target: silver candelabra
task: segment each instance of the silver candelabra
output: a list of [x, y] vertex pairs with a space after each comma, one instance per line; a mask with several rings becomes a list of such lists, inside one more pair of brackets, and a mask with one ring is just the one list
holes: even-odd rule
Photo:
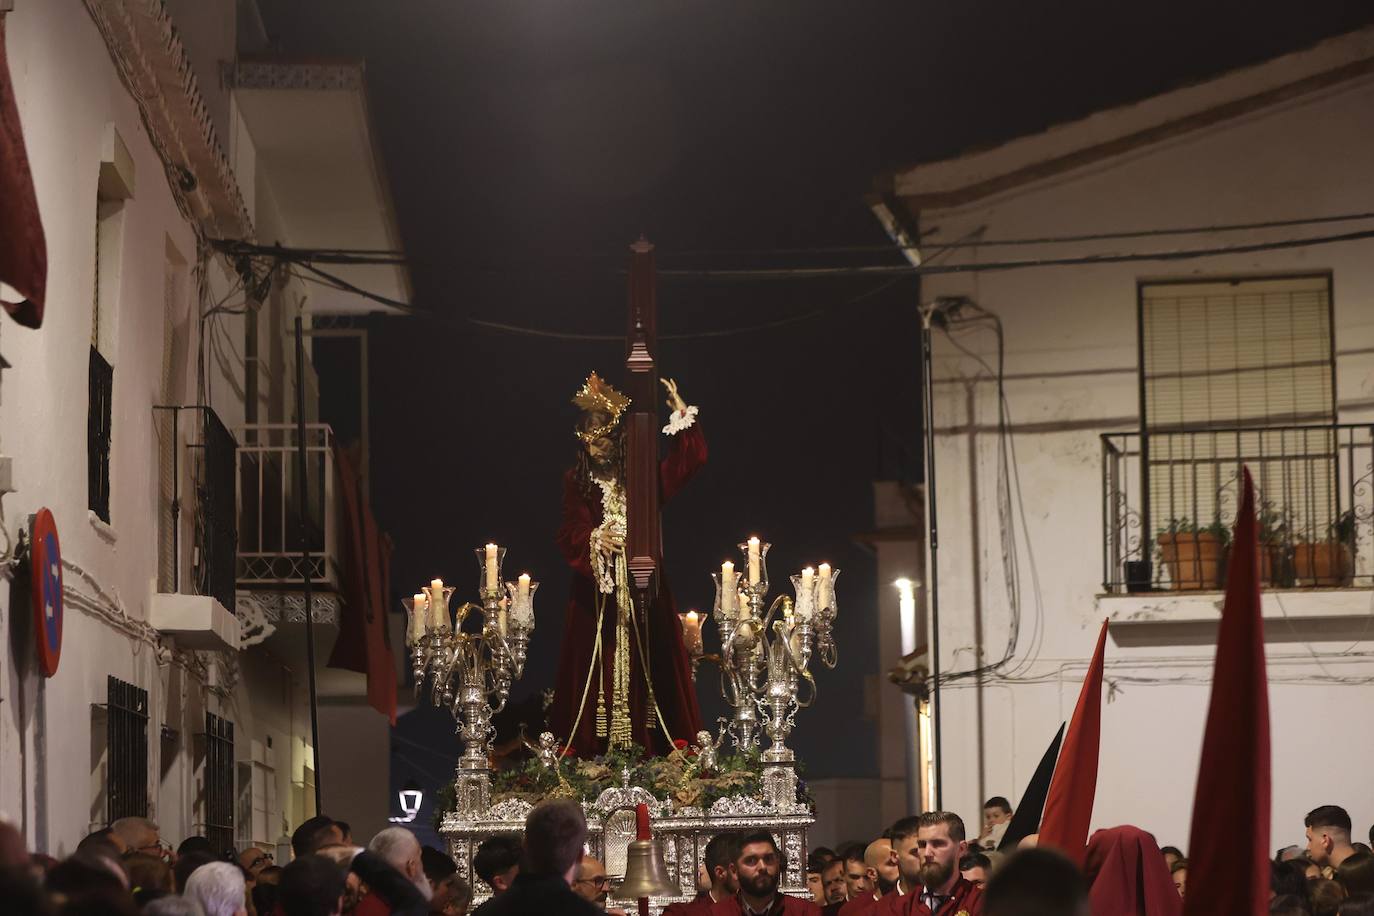
[[808, 666], [814, 651], [827, 667], [833, 668], [837, 661], [833, 627], [837, 612], [834, 583], [839, 572], [824, 564], [791, 577], [796, 600], [781, 595], [764, 609], [769, 589], [766, 562], [770, 545], [753, 538], [739, 545], [746, 565], [742, 574], [728, 560], [715, 575], [716, 595], [713, 613], [721, 643], [722, 695], [735, 712], [727, 727], [737, 750], [746, 751], [759, 747], [759, 727], [773, 742], [761, 755], [765, 796], [775, 808], [792, 808], [796, 803], [795, 756], [785, 743], [794, 727], [796, 712], [814, 702], [816, 688]]
[[[530, 637], [534, 628], [533, 597], [539, 584], [526, 575], [503, 585], [500, 572], [506, 549], [490, 544], [476, 551], [480, 570], [479, 603], [467, 602], [450, 611], [453, 588], [436, 579], [412, 598], [402, 600], [410, 619], [406, 640], [411, 649], [416, 697], [423, 695], [426, 678], [431, 680], [431, 702], [452, 710], [464, 748], [458, 763], [455, 782], [457, 809], [461, 816], [476, 816], [490, 806], [491, 780], [489, 754], [494, 731], [490, 720], [507, 702], [513, 682], [522, 675]], [[470, 619], [481, 621], [476, 627], [468, 624]]]

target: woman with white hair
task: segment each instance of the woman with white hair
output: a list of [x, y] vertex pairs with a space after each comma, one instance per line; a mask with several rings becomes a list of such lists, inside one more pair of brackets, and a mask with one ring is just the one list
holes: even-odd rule
[[246, 885], [242, 870], [236, 865], [226, 862], [212, 862], [197, 868], [186, 882], [184, 896], [197, 902], [206, 916], [247, 916], [246, 901]]

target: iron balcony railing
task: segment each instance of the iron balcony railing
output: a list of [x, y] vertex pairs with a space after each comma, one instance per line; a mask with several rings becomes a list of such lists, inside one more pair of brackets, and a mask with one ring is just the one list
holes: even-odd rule
[[1312, 426], [1261, 426], [1107, 433], [1102, 435], [1103, 517], [1103, 587], [1108, 594], [1160, 590], [1219, 590], [1224, 584], [1230, 536], [1239, 499], [1242, 467], [1249, 467], [1255, 481], [1262, 583], [1268, 588], [1334, 588], [1374, 586], [1374, 427], [1366, 423]]
[[[238, 542], [237, 583], [241, 587], [290, 587], [300, 584], [307, 566], [313, 583], [338, 588], [338, 521], [335, 489], [332, 431], [327, 424], [314, 423], [306, 426], [307, 480], [299, 481], [296, 424], [255, 424], [239, 428], [237, 459], [238, 501]], [[307, 523], [303, 536], [300, 523], [300, 501], [305, 500]]]

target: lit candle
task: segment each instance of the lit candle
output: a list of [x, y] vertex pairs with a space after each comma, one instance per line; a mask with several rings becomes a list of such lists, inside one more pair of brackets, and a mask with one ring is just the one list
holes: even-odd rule
[[821, 563], [818, 568], [819, 574], [819, 592], [817, 604], [820, 609], [824, 609], [830, 606], [831, 591], [832, 585], [832, 570], [830, 564], [826, 563]]
[[751, 586], [759, 584], [760, 578], [760, 542], [758, 537], [750, 537], [747, 542], [748, 548], [748, 581]]
[[733, 562], [727, 560], [722, 563], [721, 570], [721, 579], [722, 593], [721, 598], [722, 612], [729, 612], [735, 610], [736, 600], [736, 581]]
[[430, 628], [440, 628], [446, 625], [448, 621], [444, 582], [437, 578], [431, 581], [430, 588], [430, 597], [427, 603], [429, 611]]
[[485, 547], [485, 582], [487, 591], [495, 591], [498, 587], [498, 545], [489, 542]]
[[419, 642], [424, 636], [427, 623], [427, 598], [423, 592], [414, 595], [412, 599], [412, 606], [410, 619], [412, 644]]
[[700, 625], [698, 612], [694, 610], [689, 610], [685, 616], [685, 626], [688, 648], [690, 648], [700, 645]]
[[815, 570], [811, 567], [807, 567], [802, 570], [802, 583], [803, 589], [809, 592], [813, 586]]
[[529, 600], [531, 578], [528, 573], [522, 573], [518, 578], [517, 596], [523, 601]]

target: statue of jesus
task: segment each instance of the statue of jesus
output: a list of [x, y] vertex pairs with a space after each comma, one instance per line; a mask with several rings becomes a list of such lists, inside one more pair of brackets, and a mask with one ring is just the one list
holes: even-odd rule
[[[674, 602], [661, 568], [654, 578], [648, 602], [637, 602], [626, 566], [625, 432], [621, 421], [631, 399], [592, 373], [572, 401], [583, 411], [574, 432], [579, 442], [575, 463], [564, 475], [563, 520], [556, 539], [574, 574], [562, 641], [550, 726], [580, 756], [589, 757], [634, 743], [660, 755], [670, 752], [676, 739], [689, 740], [701, 729], [700, 714]], [[659, 463], [660, 501], [670, 500], [706, 461], [707, 445], [697, 418], [697, 408], [684, 403], [673, 380], [664, 379], [671, 419], [662, 431], [673, 439], [667, 455]]]

